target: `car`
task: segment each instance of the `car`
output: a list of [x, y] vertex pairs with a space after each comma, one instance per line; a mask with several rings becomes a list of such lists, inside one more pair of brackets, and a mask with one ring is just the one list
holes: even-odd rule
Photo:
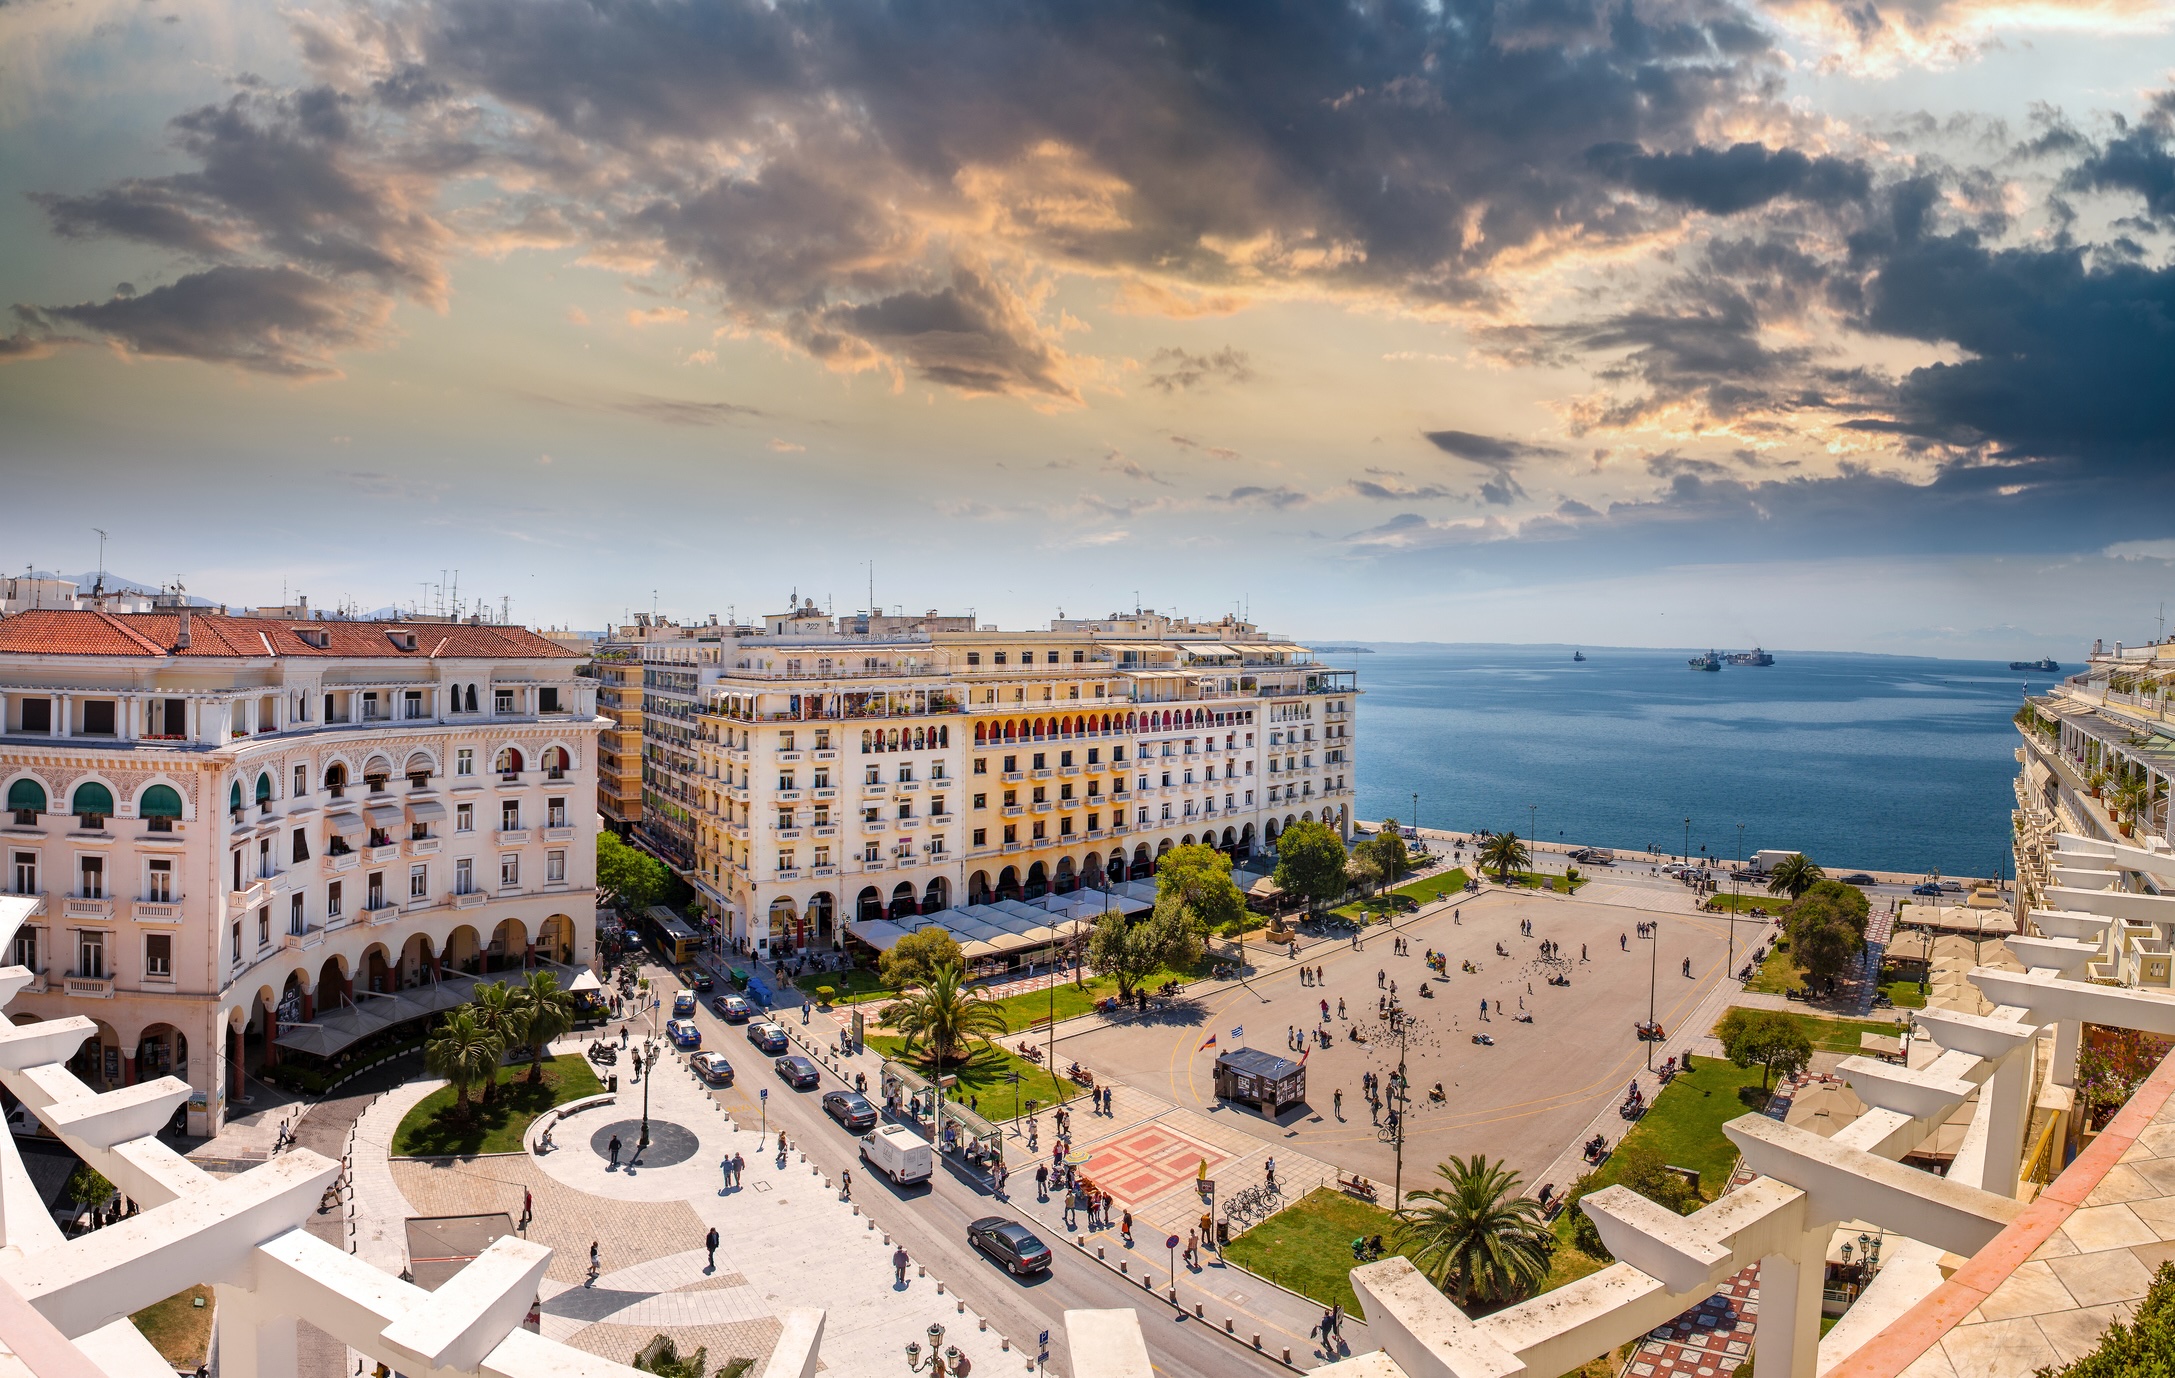
[[667, 1022], [666, 1033], [675, 1046], [683, 1050], [699, 1048], [701, 1044], [701, 1033], [699, 1027], [691, 1020], [675, 1019]]
[[1052, 1255], [1050, 1248], [1024, 1224], [1002, 1217], [991, 1216], [976, 1220], [967, 1227], [969, 1243], [1004, 1266], [1008, 1272], [1017, 1275], [1046, 1271], [1050, 1267]]
[[747, 1039], [762, 1052], [775, 1054], [783, 1052], [789, 1045], [789, 1039], [783, 1027], [771, 1021], [762, 1021], [749, 1024], [746, 1033]]
[[710, 1051], [697, 1053], [690, 1061], [690, 1065], [698, 1077], [712, 1086], [730, 1086], [734, 1084], [735, 1074], [731, 1065], [721, 1053]]
[[710, 993], [714, 987], [714, 982], [712, 977], [706, 973], [698, 972], [693, 975], [692, 982], [693, 989], [700, 993]]
[[753, 1005], [741, 995], [727, 994], [713, 1001], [714, 1011], [728, 1023], [743, 1023], [750, 1019], [755, 1011]]
[[773, 1060], [774, 1071], [796, 1089], [808, 1089], [820, 1084], [820, 1073], [815, 1063], [802, 1055], [786, 1055]]
[[1856, 886], [1874, 885], [1880, 883], [1872, 875], [1862, 872], [1856, 872], [1841, 878], [1841, 883]]
[[876, 1107], [862, 1093], [846, 1090], [834, 1090], [825, 1093], [821, 1102], [823, 1110], [844, 1128], [856, 1133], [864, 1132], [874, 1127], [878, 1119]]
[[1943, 893], [1942, 888], [1939, 884], [1928, 882], [1912, 887], [1911, 894], [1918, 896], [1938, 896]]
[[1962, 893], [1965, 887], [1959, 881], [1945, 880], [1937, 883], [1939, 890], [1949, 893]]
[[694, 1015], [697, 1005], [697, 997], [693, 990], [682, 989], [674, 996], [672, 1008], [672, 1017], [676, 1019], [684, 1019]]

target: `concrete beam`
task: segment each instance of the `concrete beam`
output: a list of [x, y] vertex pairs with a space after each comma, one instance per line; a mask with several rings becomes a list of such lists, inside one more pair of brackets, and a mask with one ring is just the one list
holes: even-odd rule
[[78, 1141], [98, 1149], [110, 1149], [123, 1142], [153, 1136], [172, 1119], [174, 1111], [187, 1101], [193, 1090], [186, 1081], [170, 1076], [99, 1094], [92, 1098], [51, 1107], [40, 1117], [55, 1133], [73, 1144]]
[[630, 1367], [544, 1338], [525, 1329], [516, 1329], [478, 1368], [479, 1378], [642, 1378], [641, 1372]]
[[426, 1301], [381, 1331], [385, 1343], [421, 1357], [428, 1368], [472, 1369], [524, 1320], [553, 1254], [548, 1247], [522, 1239], [502, 1236], [429, 1295]]
[[2031, 1023], [1934, 1007], [1917, 1011], [1916, 1022], [1938, 1046], [1946, 1050], [1958, 1050], [1987, 1060], [1997, 1060], [2017, 1048], [2033, 1041], [2039, 1036], [2039, 1028]]
[[2088, 964], [2104, 954], [2099, 945], [2063, 938], [2049, 938], [2012, 933], [2003, 939], [2005, 946], [2027, 970], [2053, 970], [2068, 978], [2081, 975]]
[[47, 1064], [64, 1064], [86, 1040], [96, 1034], [96, 1022], [82, 1015], [29, 1024], [0, 1026], [0, 1069], [20, 1071]]
[[[1140, 1328], [1138, 1313], [1132, 1309], [1114, 1310], [1066, 1310], [1063, 1315], [1073, 1378], [1153, 1378], [1155, 1371]], [[797, 1376], [765, 1374], [763, 1378], [797, 1378]]]
[[1409, 1378], [1523, 1378], [1527, 1367], [1461, 1311], [1406, 1259], [1400, 1255], [1351, 1270], [1349, 1277], [1371, 1331]]
[[2113, 916], [2067, 909], [2035, 909], [2028, 912], [2030, 922], [2049, 936], [2092, 942], [2096, 945], [2103, 944], [2107, 926], [2114, 921]]
[[[1967, 977], [1994, 1003], [2028, 1009], [2033, 1022], [2089, 1023], [2132, 1029], [2164, 1036], [2175, 1036], [2175, 996], [2148, 990], [2114, 987], [2061, 978], [2045, 971], [2021, 973], [1978, 966]], [[2064, 1052], [2057, 1048], [2057, 1072]]]
[[1811, 1226], [1848, 1219], [1878, 1220], [1887, 1228], [1967, 1256], [1984, 1246], [2023, 1211], [2022, 1204], [1952, 1180], [1936, 1177], [1758, 1115], [1746, 1115], [1723, 1126], [1753, 1171], [1799, 1187], [1806, 1193], [1806, 1219]]
[[1615, 1257], [1661, 1280], [1672, 1293], [1685, 1293], [1703, 1285], [1715, 1284], [1733, 1272], [1731, 1251], [1702, 1231], [1693, 1221], [1619, 1184], [1582, 1197], [1576, 1208], [1584, 1210], [1593, 1221], [1605, 1245]]
[[9, 1001], [34, 979], [35, 973], [24, 967], [16, 965], [0, 968], [0, 1007]]
[[[19, 1286], [28, 1300], [69, 1337], [80, 1336], [174, 1294], [194, 1282], [247, 1283], [253, 1272], [253, 1255], [259, 1244], [302, 1226], [339, 1172], [339, 1164], [307, 1150], [297, 1150], [216, 1184], [209, 1190], [153, 1208], [24, 1261]], [[298, 1308], [288, 1314], [312, 1315]]]
[[2051, 886], [2046, 893], [2048, 899], [2062, 905], [2065, 910], [2081, 911], [2142, 922], [2175, 923], [2175, 896], [2115, 891], [2092, 891]]
[[1893, 1110], [1918, 1120], [1944, 1114], [1977, 1090], [1975, 1083], [1937, 1074], [1931, 1068], [1916, 1070], [1855, 1055], [1842, 1060], [1837, 1070], [1863, 1102], [1875, 1108]]

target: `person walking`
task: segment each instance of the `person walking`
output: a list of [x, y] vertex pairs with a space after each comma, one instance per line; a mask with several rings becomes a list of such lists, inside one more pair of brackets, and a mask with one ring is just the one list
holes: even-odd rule
[[714, 1272], [716, 1268], [715, 1255], [720, 1242], [720, 1235], [713, 1225], [708, 1231], [705, 1238], [705, 1246], [708, 1257], [705, 1272]]
[[533, 1220], [533, 1196], [529, 1188], [524, 1187], [521, 1226], [524, 1231]]
[[850, 1169], [841, 1169], [841, 1198], [850, 1201], [851, 1197], [851, 1174]]
[[1120, 1233], [1125, 1245], [1130, 1248], [1133, 1244], [1132, 1217], [1128, 1209], [1121, 1213]]
[[721, 1176], [721, 1184], [719, 1195], [724, 1195], [732, 1188], [733, 1164], [733, 1155], [727, 1154], [721, 1158], [719, 1165]]
[[1038, 1163], [1035, 1174], [1037, 1201], [1046, 1201], [1049, 1172], [1048, 1164]]
[[1186, 1246], [1183, 1257], [1189, 1269], [1199, 1271], [1199, 1247], [1200, 1235], [1198, 1229], [1189, 1229]]
[[1345, 1001], [1341, 996], [1337, 1004], [1337, 1018], [1344, 1021], [1347, 1017]]
[[616, 1170], [622, 1148], [622, 1142], [618, 1135], [614, 1134], [608, 1142], [609, 1162], [608, 1170]]
[[1685, 977], [1689, 978], [1692, 974], [1688, 955], [1683, 962], [1682, 970]]
[[1484, 997], [1480, 999], [1479, 1016], [1484, 1021], [1489, 1019], [1489, 1001]]
[[891, 1259], [895, 1272], [896, 1284], [902, 1288], [906, 1283], [906, 1270], [910, 1262], [910, 1257], [901, 1245], [895, 1251]]
[[1342, 1096], [1341, 1087], [1333, 1090], [1333, 1108], [1335, 1116], [1340, 1122], [1343, 1118], [1341, 1108]]
[[589, 1251], [589, 1262], [585, 1286], [593, 1286], [601, 1272], [600, 1251], [598, 1242], [593, 1239]]
[[1273, 1155], [1266, 1158], [1264, 1166], [1265, 1184], [1272, 1191], [1276, 1189], [1275, 1173], [1276, 1169], [1275, 1160]]
[[736, 1152], [733, 1157], [733, 1183], [736, 1188], [743, 1184], [745, 1161], [744, 1155]]

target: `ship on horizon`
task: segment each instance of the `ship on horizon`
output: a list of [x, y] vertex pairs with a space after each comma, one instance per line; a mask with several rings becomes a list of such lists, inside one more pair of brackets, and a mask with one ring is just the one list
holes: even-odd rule
[[1587, 659], [1580, 650], [1574, 650], [1574, 654], [1573, 658], [1574, 662], [1583, 662]]
[[2053, 658], [2043, 658], [2037, 661], [2011, 661], [2008, 668], [2013, 671], [2034, 671], [2048, 673], [2060, 673], [2061, 667]]
[[1695, 671], [1711, 671], [1718, 672], [1722, 666], [1722, 659], [1717, 652], [1711, 649], [1702, 656], [1695, 656], [1689, 660], [1689, 667]]
[[1731, 653], [1727, 658], [1728, 664], [1746, 666], [1770, 666], [1775, 663], [1774, 657], [1756, 645], [1751, 651]]

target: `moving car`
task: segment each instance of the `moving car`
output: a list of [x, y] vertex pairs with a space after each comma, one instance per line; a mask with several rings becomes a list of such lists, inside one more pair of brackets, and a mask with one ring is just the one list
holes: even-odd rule
[[683, 1050], [699, 1048], [701, 1044], [701, 1033], [699, 1028], [692, 1020], [676, 1019], [668, 1021], [666, 1028], [667, 1035], [675, 1046]]
[[897, 1184], [905, 1185], [926, 1181], [932, 1176], [934, 1156], [930, 1144], [904, 1125], [881, 1125], [860, 1139], [860, 1158]]
[[743, 997], [735, 994], [727, 994], [715, 1000], [713, 1006], [719, 1016], [729, 1023], [744, 1023], [753, 1016], [754, 1006]]
[[848, 1090], [834, 1090], [825, 1093], [821, 1101], [824, 1111], [845, 1128], [857, 1134], [868, 1131], [874, 1127], [879, 1117], [875, 1106], [863, 1094]]
[[968, 1242], [1001, 1264], [1014, 1276], [1048, 1270], [1051, 1262], [1051, 1249], [1023, 1224], [1001, 1217], [992, 1216], [976, 1220], [968, 1226]]
[[721, 1053], [711, 1051], [697, 1053], [690, 1061], [691, 1068], [706, 1083], [715, 1086], [729, 1086], [734, 1084], [735, 1074], [731, 1065]]
[[1840, 883], [1857, 886], [1872, 885], [1879, 883], [1876, 878], [1867, 873], [1859, 872], [1842, 877]]
[[810, 1089], [820, 1084], [820, 1071], [810, 1059], [800, 1055], [788, 1055], [774, 1059], [774, 1070], [795, 1089]]
[[713, 978], [706, 973], [699, 971], [693, 974], [691, 983], [694, 990], [700, 993], [708, 993], [713, 989], [714, 983]]
[[1938, 896], [1943, 893], [1942, 888], [1939, 884], [1928, 882], [1913, 887], [1911, 893], [1915, 896]]
[[762, 1052], [775, 1054], [784, 1052], [789, 1045], [789, 1039], [783, 1027], [771, 1021], [762, 1021], [749, 1024], [746, 1033], [747, 1039]]
[[672, 1014], [675, 1019], [684, 1019], [692, 1016], [696, 1010], [697, 998], [694, 990], [682, 989], [673, 997]]

